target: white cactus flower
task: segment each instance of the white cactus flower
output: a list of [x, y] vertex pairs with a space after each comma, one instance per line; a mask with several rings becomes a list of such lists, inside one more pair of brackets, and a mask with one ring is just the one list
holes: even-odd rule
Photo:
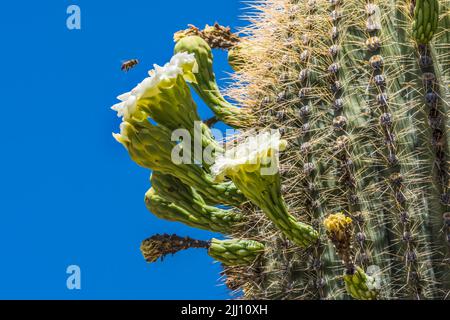
[[155, 95], [159, 92], [159, 87], [167, 87], [173, 84], [180, 74], [182, 75], [186, 81], [191, 82], [195, 81], [194, 73], [198, 72], [198, 67], [194, 54], [182, 53], [178, 53], [171, 58], [170, 62], [161, 67], [155, 64], [154, 69], [149, 71], [149, 77], [146, 78], [129, 92], [122, 94], [116, 98], [121, 101], [110, 108], [117, 112], [118, 117], [121, 117], [126, 120], [130, 118], [134, 113], [136, 111], [139, 99]]
[[126, 142], [130, 142], [130, 141], [127, 134], [127, 130], [130, 125], [130, 124], [126, 122], [122, 122], [120, 125], [120, 133], [114, 133], [112, 134], [115, 140], [125, 146]]
[[380, 281], [375, 278], [376, 277], [367, 276], [366, 281], [367, 288], [370, 290], [374, 290], [375, 291], [380, 290], [381, 286]]
[[[272, 132], [268, 131], [263, 132], [255, 136], [248, 137], [245, 141], [217, 156], [214, 164], [211, 168], [212, 175], [219, 181], [224, 179], [226, 175], [229, 176], [242, 170], [246, 172], [253, 172], [261, 169], [261, 165], [267, 165], [271, 164], [276, 166], [276, 171], [278, 168], [277, 155], [279, 151], [282, 151], [286, 148], [287, 142], [281, 139], [281, 136], [278, 130], [273, 130]], [[270, 163], [274, 161], [277, 163]], [[277, 172], [272, 172], [273, 174]]]

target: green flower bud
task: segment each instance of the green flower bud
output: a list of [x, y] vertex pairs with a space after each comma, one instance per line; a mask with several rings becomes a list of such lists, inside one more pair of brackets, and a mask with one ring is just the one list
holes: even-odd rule
[[379, 297], [380, 286], [375, 277], [369, 276], [360, 268], [358, 266], [353, 274], [348, 274], [344, 275], [344, 280], [348, 294], [351, 295], [354, 299], [363, 300], [375, 300]]
[[215, 232], [229, 233], [234, 226], [242, 219], [242, 215], [232, 210], [226, 210], [207, 205], [199, 193], [194, 189], [186, 185], [173, 176], [154, 171], [151, 180], [153, 187], [149, 190], [145, 196], [145, 202], [149, 210], [158, 217], [166, 220], [180, 222], [192, 227], [198, 228]]

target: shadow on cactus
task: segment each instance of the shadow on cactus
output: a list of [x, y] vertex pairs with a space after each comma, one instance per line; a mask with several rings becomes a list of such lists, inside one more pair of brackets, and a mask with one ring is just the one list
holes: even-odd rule
[[[389, 1], [385, 0], [269, 0], [255, 3], [250, 25], [236, 33], [217, 24], [200, 29], [194, 26], [175, 33], [174, 57], [163, 67], [156, 66], [142, 82], [129, 92], [118, 97], [121, 102], [112, 107], [123, 120], [119, 133], [113, 135], [126, 149], [135, 163], [152, 170], [151, 189], [145, 194], [145, 205], [159, 218], [183, 223], [192, 227], [222, 233], [226, 239], [205, 241], [172, 235], [154, 235], [142, 243], [141, 250], [146, 260], [153, 263], [179, 251], [194, 248], [206, 249], [210, 256], [222, 263], [226, 283], [232, 291], [242, 291], [245, 299], [450, 299], [450, 130], [450, 0]], [[213, 49], [227, 50], [235, 81], [224, 91], [220, 90], [213, 71]], [[237, 129], [238, 134], [224, 141], [215, 141], [211, 127], [217, 120]], [[195, 91], [216, 115], [212, 120], [200, 119], [190, 91]], [[173, 134], [180, 129], [186, 134]]]

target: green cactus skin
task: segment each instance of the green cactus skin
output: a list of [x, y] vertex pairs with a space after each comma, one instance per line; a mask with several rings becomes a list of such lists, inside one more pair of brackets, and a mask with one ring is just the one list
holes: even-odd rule
[[[372, 150], [377, 150], [376, 157], [365, 160], [373, 163], [372, 167], [378, 171], [375, 179], [368, 177], [367, 185], [375, 191], [381, 190], [380, 197], [381, 203], [378, 209], [389, 213], [384, 216], [378, 215], [371, 228], [386, 222], [388, 227], [384, 233], [394, 240], [391, 248], [390, 257], [386, 254], [376, 261], [369, 263], [381, 266], [382, 262], [391, 260], [389, 264], [382, 267], [389, 272], [385, 272], [384, 287], [383, 294], [401, 297], [420, 297], [429, 296], [434, 275], [426, 270], [430, 260], [426, 254], [416, 258], [417, 252], [426, 252], [425, 248], [419, 248], [412, 238], [424, 236], [424, 230], [419, 227], [424, 225], [425, 221], [421, 216], [423, 211], [428, 211], [414, 194], [421, 194], [421, 188], [416, 182], [419, 178], [407, 173], [415, 171], [411, 164], [417, 163], [418, 159], [414, 157], [415, 144], [414, 121], [404, 115], [409, 113], [406, 101], [402, 95], [401, 72], [394, 73], [394, 63], [390, 61], [391, 57], [400, 56], [400, 48], [396, 47], [396, 35], [392, 28], [392, 14], [386, 14], [370, 35], [381, 40], [376, 51], [366, 46], [359, 50], [352, 49], [356, 56], [349, 61], [366, 60], [368, 65], [362, 67], [358, 62], [352, 67], [362, 73], [367, 70], [369, 74], [368, 78], [363, 78], [359, 85], [361, 91], [368, 88], [368, 108], [373, 111], [367, 115], [367, 132], [372, 134]], [[384, 12], [394, 12], [395, 8], [382, 3], [374, 9]], [[363, 43], [370, 39], [364, 34], [356, 34], [356, 39]], [[381, 58], [384, 66], [373, 67]], [[379, 252], [386, 252], [385, 245], [378, 248]], [[396, 268], [406, 263], [408, 268]], [[367, 165], [363, 164], [360, 169], [367, 169]], [[364, 107], [364, 99], [358, 104]], [[366, 212], [374, 212], [374, 206]], [[415, 235], [409, 239], [410, 233]], [[374, 202], [370, 199], [368, 205]], [[373, 19], [370, 14], [368, 19]]]
[[439, 0], [416, 0], [415, 4], [414, 13], [413, 31], [412, 34], [413, 38], [420, 44], [428, 44], [432, 39], [435, 34], [438, 27], [439, 17]]
[[264, 245], [256, 241], [250, 240], [238, 240], [234, 239], [230, 240], [224, 240], [212, 239], [210, 247], [208, 252], [210, 256], [226, 265], [230, 266], [234, 266], [247, 265], [252, 264], [257, 258], [264, 250]]
[[[300, 145], [301, 155], [299, 166], [303, 166], [303, 175], [300, 179], [301, 183], [297, 191], [303, 193], [306, 200], [304, 205], [312, 224], [315, 225], [320, 235], [324, 234], [321, 221], [326, 216], [330, 198], [325, 190], [331, 186], [332, 182], [326, 178], [332, 167], [332, 163], [328, 160], [334, 156], [328, 152], [319, 153], [315, 150], [330, 150], [326, 145], [330, 142], [331, 136], [327, 126], [331, 123], [333, 118], [331, 114], [323, 113], [328, 106], [320, 95], [306, 94], [299, 97], [302, 108], [308, 108], [309, 112], [301, 114], [301, 122], [303, 126], [309, 126], [308, 130], [299, 133], [297, 140]], [[343, 296], [337, 281], [339, 275], [337, 258], [331, 245], [316, 240], [312, 254], [314, 263], [308, 266], [307, 273], [311, 279], [308, 289], [314, 293], [314, 299], [336, 299]], [[302, 57], [297, 70], [300, 80], [300, 90], [311, 91], [319, 90], [324, 83], [323, 79], [317, 76], [320, 69], [320, 61], [323, 57], [317, 52], [306, 49], [301, 54], [307, 54], [307, 58]], [[325, 8], [319, 9], [315, 3], [311, 3], [300, 10], [307, 10], [311, 19], [316, 19], [319, 23], [306, 25], [303, 40], [309, 47], [312, 40], [308, 35], [322, 29], [323, 22], [328, 23], [327, 21], [322, 21]], [[289, 81], [285, 84], [288, 92], [298, 91], [296, 84]], [[335, 267], [336, 272], [325, 272], [326, 269]], [[322, 50], [328, 50], [324, 42]], [[320, 285], [326, 282], [330, 285], [324, 286]], [[286, 68], [285, 72], [289, 72], [290, 68]], [[318, 186], [312, 189], [308, 186]]]
[[222, 209], [212, 206], [207, 205], [203, 199], [196, 190], [184, 184], [177, 178], [154, 171], [151, 178], [152, 188], [145, 194], [145, 202], [149, 211], [158, 217], [166, 220], [180, 222], [192, 227], [227, 234], [241, 222], [243, 218], [241, 214], [235, 211]]
[[233, 176], [232, 180], [248, 199], [261, 208], [266, 215], [282, 233], [300, 247], [307, 247], [314, 243], [318, 237], [317, 231], [309, 225], [299, 221], [288, 212], [285, 202], [280, 193], [280, 179], [279, 174], [262, 176], [258, 171], [245, 173], [245, 177]]
[[197, 93], [211, 109], [220, 120], [229, 125], [235, 127], [249, 126], [252, 118], [244, 109], [238, 108], [229, 103], [222, 95], [218, 87], [213, 69], [213, 57], [211, 49], [206, 41], [198, 36], [187, 36], [178, 41], [175, 47], [175, 53], [181, 53], [183, 52], [194, 53], [198, 64], [198, 72], [195, 74], [196, 82], [191, 84]]
[[[200, 71], [193, 87], [220, 119], [240, 129], [244, 136], [256, 130], [279, 129], [289, 146], [280, 156], [280, 175], [262, 176], [255, 172], [229, 176], [234, 183], [213, 183], [207, 165], [203, 170], [166, 164], [163, 151], [168, 138], [149, 139], [141, 128], [124, 138], [154, 145], [145, 151], [138, 147], [133, 158], [151, 168], [174, 176], [182, 181], [179, 193], [163, 194], [156, 182], [150, 195], [156, 194], [163, 206], [174, 204], [184, 212], [175, 218], [193, 227], [190, 217], [199, 215], [199, 211], [186, 209], [197, 203], [215, 213], [211, 205], [227, 204], [235, 207], [222, 213], [246, 218], [231, 222], [221, 232], [234, 239], [254, 239], [258, 244], [257, 255], [253, 252], [243, 268], [244, 260], [235, 253], [241, 245], [232, 249], [218, 240], [212, 240], [209, 254], [226, 265], [224, 273], [230, 277], [230, 289], [242, 288], [246, 299], [350, 299], [363, 300], [386, 299], [450, 299], [450, 0], [269, 0], [254, 5], [261, 10], [253, 16], [250, 26], [242, 30], [239, 42], [228, 47], [230, 63], [235, 70], [234, 81], [226, 93], [253, 119], [249, 122], [238, 114], [223, 114], [230, 106], [219, 92], [212, 69], [212, 53], [208, 45], [195, 37], [184, 37], [178, 41], [176, 52], [195, 52]], [[324, 219], [337, 211], [352, 219], [352, 228], [345, 246], [329, 239], [323, 224]], [[196, 221], [200, 228], [222, 228], [222, 223], [212, 226], [208, 219]], [[368, 271], [374, 265], [379, 271], [374, 277]], [[234, 259], [215, 253], [216, 248]], [[232, 190], [226, 197], [218, 190]], [[242, 244], [248, 240], [224, 240]], [[153, 258], [162, 251], [152, 249]], [[237, 281], [236, 274], [246, 274]]]

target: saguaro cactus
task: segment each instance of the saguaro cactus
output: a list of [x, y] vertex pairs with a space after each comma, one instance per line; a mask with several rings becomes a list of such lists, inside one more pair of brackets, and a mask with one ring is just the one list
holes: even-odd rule
[[[138, 164], [153, 170], [152, 185], [145, 198], [148, 209], [161, 218], [220, 233], [230, 239], [202, 241], [174, 236], [154, 236], [143, 243], [142, 252], [149, 262], [187, 248], [206, 248], [212, 257], [223, 263], [227, 284], [234, 292], [240, 288], [247, 299], [450, 299], [450, 0], [265, 0], [255, 2], [250, 25], [236, 33], [217, 24], [202, 30], [193, 26], [175, 34], [175, 56], [167, 66], [157, 68], [132, 91], [119, 97], [122, 102], [113, 107], [123, 119], [120, 135], [115, 135]], [[170, 135], [175, 129], [184, 129], [195, 135], [195, 124], [199, 119], [189, 86], [205, 101], [219, 120], [240, 130], [236, 137], [223, 145], [215, 141], [207, 125], [200, 125], [200, 146], [213, 150], [213, 158], [200, 158], [194, 147]], [[213, 70], [213, 49], [228, 50], [234, 81], [225, 91], [220, 92]], [[173, 149], [186, 152], [191, 163], [173, 162]]]

